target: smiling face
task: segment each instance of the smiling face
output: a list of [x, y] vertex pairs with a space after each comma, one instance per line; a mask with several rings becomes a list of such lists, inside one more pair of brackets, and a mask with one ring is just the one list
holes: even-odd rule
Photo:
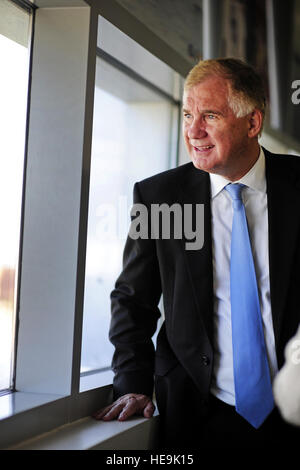
[[195, 167], [208, 172], [219, 174], [232, 181], [239, 179], [252, 167], [259, 155], [259, 147], [257, 138], [261, 125], [261, 112], [256, 110], [244, 117], [237, 118], [228, 104], [229, 81], [217, 76], [207, 78], [202, 82], [185, 91], [183, 98], [183, 134], [187, 150]]

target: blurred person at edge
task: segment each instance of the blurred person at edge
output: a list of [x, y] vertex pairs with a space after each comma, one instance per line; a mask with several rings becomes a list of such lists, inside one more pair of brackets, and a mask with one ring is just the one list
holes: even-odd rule
[[[129, 236], [124, 250], [123, 269], [111, 294], [112, 308], [110, 339], [116, 348], [111, 365], [115, 373], [113, 385], [114, 402], [94, 414], [95, 419], [123, 421], [134, 415], [153, 416], [155, 408], [152, 397], [154, 388], [160, 419], [159, 448], [194, 449], [247, 447], [252, 450], [285, 442], [290, 446], [300, 441], [299, 430], [285, 421], [274, 404], [272, 389], [273, 380], [284, 361], [284, 346], [295, 333], [300, 321], [300, 227], [300, 160], [298, 156], [273, 154], [259, 145], [258, 138], [262, 130], [265, 113], [266, 99], [261, 78], [254, 69], [242, 61], [231, 58], [200, 61], [190, 72], [185, 81], [183, 100], [183, 135], [191, 162], [136, 183], [134, 189], [134, 202], [146, 205], [167, 203], [170, 204], [204, 204], [204, 246], [197, 250], [186, 250], [181, 239], [133, 239]], [[231, 258], [234, 202], [228, 188], [239, 184], [242, 189], [242, 203], [245, 209], [248, 243], [250, 238], [257, 303], [260, 311], [257, 316], [262, 340], [255, 351], [257, 361], [252, 368], [242, 361], [238, 374], [234, 368], [234, 344], [232, 331]], [[243, 369], [255, 372], [260, 361], [263, 346], [265, 370], [249, 392], [246, 387], [252, 380], [252, 372], [242, 379]], [[260, 424], [254, 425], [239, 411], [250, 406], [254, 416], [267, 402], [268, 409]], [[158, 334], [156, 348], [151, 339], [155, 331], [160, 313], [157, 305], [163, 293], [165, 319]], [[241, 313], [248, 308], [246, 288], [239, 291]], [[269, 383], [268, 401], [265, 392], [258, 391], [259, 382]], [[243, 382], [244, 390], [237, 393], [237, 382]], [[249, 334], [247, 324], [240, 333]], [[244, 265], [241, 274], [249, 268]]]
[[297, 332], [287, 344], [285, 348], [285, 361], [284, 365], [274, 379], [273, 391], [274, 389], [274, 398], [282, 416], [287, 422], [300, 427], [300, 324], [297, 331]]

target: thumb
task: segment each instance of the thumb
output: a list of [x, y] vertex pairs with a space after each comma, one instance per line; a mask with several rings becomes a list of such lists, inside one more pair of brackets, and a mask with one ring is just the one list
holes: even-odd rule
[[150, 402], [145, 406], [143, 414], [145, 418], [149, 418], [152, 417], [155, 410], [155, 407], [151, 400]]

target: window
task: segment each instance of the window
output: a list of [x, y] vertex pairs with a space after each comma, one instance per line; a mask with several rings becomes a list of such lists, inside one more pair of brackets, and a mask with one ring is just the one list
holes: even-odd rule
[[178, 126], [178, 104], [173, 97], [175, 75], [172, 70], [105, 20], [100, 16], [98, 34], [98, 51], [97, 55], [92, 152], [85, 285], [81, 369], [82, 377], [92, 372], [110, 369], [113, 348], [108, 339], [110, 316], [110, 293], [121, 270], [122, 254], [129, 226], [133, 184], [137, 181], [176, 165], [177, 132]]
[[[69, 6], [69, 0], [56, 0], [54, 6], [52, 0], [43, 0], [34, 11], [34, 41], [31, 61], [29, 115], [26, 137], [26, 171], [24, 180], [22, 208], [22, 238], [19, 267], [17, 340], [13, 393], [0, 396], [1, 449], [89, 415], [111, 400], [111, 378], [105, 382], [81, 388], [80, 369], [88, 372], [110, 366], [109, 352], [102, 362], [81, 363], [82, 322], [87, 230], [88, 194], [94, 178], [89, 185], [94, 98], [96, 107], [107, 101], [119, 113], [124, 113], [124, 107], [130, 110], [133, 119], [140, 115], [140, 130], [144, 132], [148, 121], [146, 110], [157, 111], [159, 122], [166, 121], [161, 128], [166, 137], [160, 140], [160, 154], [152, 155], [153, 165], [146, 167], [142, 160], [121, 174], [116, 171], [120, 185], [117, 198], [128, 195], [128, 211], [131, 203], [133, 181], [176, 164], [179, 104], [173, 97], [173, 88], [178, 88], [178, 76], [153, 56], [150, 63], [141, 59], [142, 50], [146, 57], [148, 52], [138, 46], [125, 54], [122, 48], [125, 36], [120, 34], [118, 47], [109, 35], [104, 35], [103, 23], [100, 28], [102, 49], [98, 50], [97, 67], [95, 53], [99, 10], [80, 0], [76, 0]], [[105, 204], [116, 201], [105, 197], [103, 182], [107, 177], [101, 161], [101, 187], [100, 212]], [[112, 67], [116, 72], [113, 77], [122, 77], [123, 89], [116, 83], [112, 94], [109, 82]], [[108, 324], [99, 325], [101, 334], [96, 346], [104, 339], [109, 347], [107, 336]], [[95, 68], [102, 71], [99, 78], [100, 98], [94, 92]], [[127, 145], [131, 145], [124, 120], [120, 129]], [[89, 341], [84, 320], [82, 359], [85, 345]], [[83, 376], [85, 384], [94, 380], [101, 373]], [[114, 132], [115, 147], [109, 146], [115, 156], [120, 139], [116, 140]], [[97, 231], [102, 235], [103, 217]], [[93, 156], [98, 143], [93, 139]], [[127, 227], [122, 232], [124, 246]], [[138, 151], [132, 147], [132, 159]], [[97, 439], [103, 439], [103, 435], [97, 431]], [[153, 135], [159, 137], [159, 130], [155, 129]], [[111, 145], [111, 136], [105, 136]], [[17, 0], [8, 4], [21, 3]]]
[[14, 342], [18, 268], [23, 173], [26, 124], [29, 60], [29, 44], [31, 32], [31, 16], [29, 12], [8, 0], [0, 0], [0, 51], [1, 63], [0, 86], [0, 127], [1, 131], [0, 146], [0, 208], [1, 220], [0, 243], [0, 390], [12, 388], [12, 379]]

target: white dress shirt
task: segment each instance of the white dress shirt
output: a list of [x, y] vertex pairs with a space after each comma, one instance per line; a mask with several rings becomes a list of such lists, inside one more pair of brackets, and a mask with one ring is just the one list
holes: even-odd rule
[[[231, 235], [233, 213], [231, 197], [224, 188], [230, 182], [220, 175], [210, 174], [211, 190], [212, 235], [214, 306], [214, 346], [215, 356], [211, 392], [220, 399], [228, 404], [235, 405], [232, 345], [230, 287], [230, 257]], [[242, 195], [246, 213], [256, 273], [263, 326], [271, 376], [272, 381], [278, 370], [270, 302], [269, 265], [268, 236], [268, 215], [265, 170], [265, 156], [261, 148], [259, 158], [249, 172], [239, 180], [234, 182], [244, 184]]]

